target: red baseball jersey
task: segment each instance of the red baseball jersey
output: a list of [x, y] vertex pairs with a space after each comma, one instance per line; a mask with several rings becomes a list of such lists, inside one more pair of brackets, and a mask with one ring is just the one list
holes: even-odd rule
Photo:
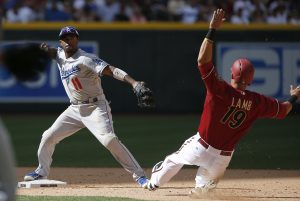
[[265, 96], [248, 90], [242, 91], [234, 88], [219, 77], [216, 69], [211, 62], [207, 63], [198, 67], [207, 90], [203, 111], [198, 130], [201, 137], [210, 145], [217, 149], [229, 151], [233, 150], [240, 139], [244, 136], [256, 119], [261, 118], [284, 118], [286, 115], [286, 106], [279, 102], [277, 99]]

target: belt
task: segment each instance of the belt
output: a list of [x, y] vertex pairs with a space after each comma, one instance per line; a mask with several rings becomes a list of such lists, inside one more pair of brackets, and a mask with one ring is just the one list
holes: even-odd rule
[[[199, 140], [198, 140], [201, 145], [206, 149], [207, 149], [211, 146], [209, 144], [205, 142], [201, 137]], [[220, 150], [220, 153], [218, 154], [225, 156], [231, 156], [233, 151], [228, 151]]]
[[89, 99], [84, 101], [80, 101], [76, 100], [70, 102], [74, 105], [83, 104], [85, 104], [94, 103], [98, 101], [99, 100], [101, 99], [97, 97], [93, 97], [95, 98], [89, 98]]

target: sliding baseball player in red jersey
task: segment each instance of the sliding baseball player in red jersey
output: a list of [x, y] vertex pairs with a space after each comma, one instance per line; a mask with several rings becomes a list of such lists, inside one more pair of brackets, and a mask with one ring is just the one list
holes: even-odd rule
[[294, 88], [291, 85], [290, 92], [291, 98], [285, 102], [280, 102], [276, 99], [246, 90], [247, 86], [251, 84], [254, 74], [254, 68], [248, 59], [239, 59], [234, 62], [231, 69], [232, 73], [231, 85], [227, 83], [219, 77], [216, 68], [212, 62], [212, 53], [214, 41], [214, 34], [221, 25], [224, 20], [224, 11], [218, 8], [214, 13], [210, 24], [209, 31], [201, 46], [198, 57], [198, 67], [202, 78], [206, 87], [207, 91], [203, 112], [197, 134], [186, 140], [180, 149], [176, 152], [166, 157], [164, 161], [160, 162], [153, 167], [151, 178], [147, 185], [148, 190], [154, 190], [168, 182], [184, 165], [195, 165], [199, 166], [195, 180], [196, 182], [195, 187], [191, 192], [191, 197], [198, 197], [203, 193], [215, 188], [219, 180], [223, 175], [232, 157], [235, 147], [241, 138], [245, 135], [256, 119], [261, 118], [270, 118], [283, 119], [291, 110], [294, 102], [300, 98], [300, 87]]

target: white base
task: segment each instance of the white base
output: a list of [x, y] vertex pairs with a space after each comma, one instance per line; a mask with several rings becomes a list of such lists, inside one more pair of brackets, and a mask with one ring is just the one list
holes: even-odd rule
[[61, 187], [66, 185], [68, 183], [64, 182], [55, 180], [41, 179], [40, 180], [28, 181], [18, 182], [18, 188], [32, 188], [49, 187]]

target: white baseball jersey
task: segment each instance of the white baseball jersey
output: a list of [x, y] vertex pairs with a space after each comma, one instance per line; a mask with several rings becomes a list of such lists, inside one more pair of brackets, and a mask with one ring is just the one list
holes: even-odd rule
[[106, 100], [102, 89], [100, 76], [104, 68], [108, 66], [109, 64], [92, 54], [87, 53], [80, 49], [70, 58], [66, 58], [64, 50], [58, 47], [56, 60], [59, 68], [62, 81], [66, 92], [72, 104], [58, 117], [51, 127], [44, 132], [39, 146], [38, 153], [39, 167], [34, 171], [45, 178], [49, 175], [52, 158], [56, 144], [65, 138], [70, 136], [85, 127], [98, 139], [100, 143], [106, 147], [120, 164], [124, 167], [124, 169], [133, 174], [133, 178], [136, 179], [145, 176], [145, 173], [128, 149], [120, 142], [114, 132], [110, 106]]
[[104, 61], [100, 59], [95, 55], [87, 53], [80, 49], [71, 57], [67, 58], [65, 56], [64, 50], [59, 47], [57, 53], [56, 59], [60, 73], [63, 84], [66, 92], [71, 102], [82, 101], [86, 101], [90, 98], [96, 97], [103, 96], [103, 90], [101, 84], [101, 80], [99, 76], [102, 72], [104, 68], [110, 65]]

